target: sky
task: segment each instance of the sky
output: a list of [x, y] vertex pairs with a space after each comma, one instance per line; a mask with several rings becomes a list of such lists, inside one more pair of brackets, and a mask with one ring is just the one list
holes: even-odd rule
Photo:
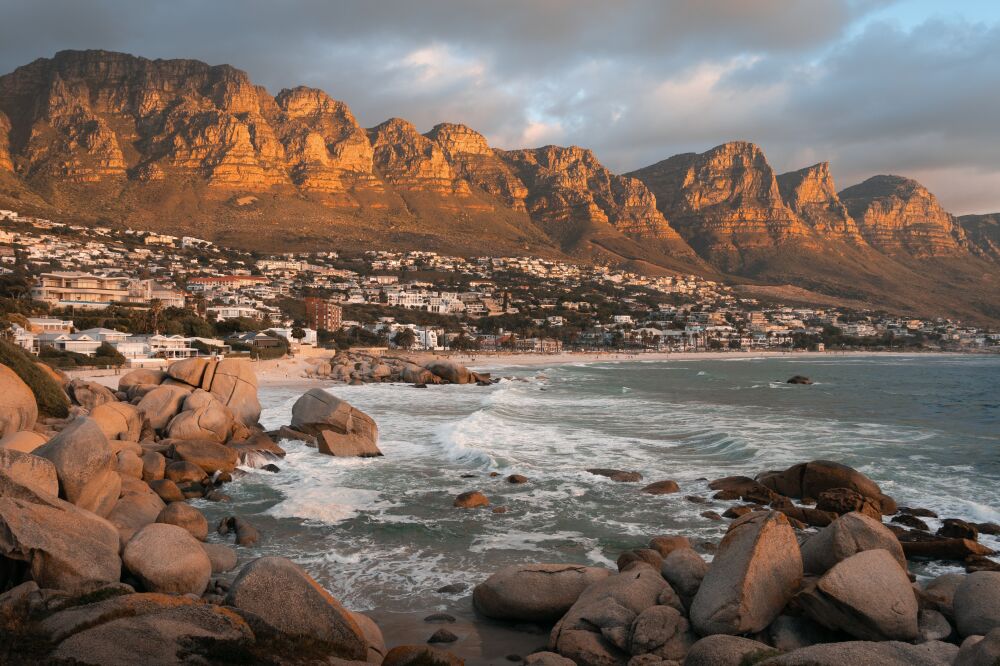
[[373, 126], [392, 116], [404, 117], [424, 132], [439, 122], [460, 122], [482, 132], [496, 148], [515, 148], [557, 144], [590, 147], [611, 170], [625, 173], [682, 152], [699, 152], [736, 138], [759, 143], [778, 173], [829, 160], [839, 190], [882, 172], [919, 179], [955, 214], [1000, 211], [1000, 2], [983, 0], [329, 0], [0, 0], [0, 73], [64, 49], [103, 48], [154, 58], [191, 58], [239, 67], [271, 92], [298, 85], [316, 86], [348, 104], [363, 126]]

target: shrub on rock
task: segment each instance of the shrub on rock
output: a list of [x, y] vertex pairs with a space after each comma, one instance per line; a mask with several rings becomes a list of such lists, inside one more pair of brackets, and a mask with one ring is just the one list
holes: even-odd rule
[[194, 594], [200, 596], [205, 589], [211, 576], [211, 563], [200, 543], [186, 530], [178, 526], [160, 523], [152, 523], [139, 530], [126, 544], [122, 558], [126, 567], [142, 584], [146, 591], [179, 594]]
[[554, 622], [563, 616], [577, 600], [582, 592], [593, 583], [609, 576], [611, 572], [607, 569], [570, 564], [531, 564], [507, 566], [494, 573], [485, 581], [473, 589], [473, 604], [477, 611], [486, 616], [496, 619], [529, 622]]
[[302, 636], [329, 645], [336, 656], [349, 659], [363, 660], [367, 657], [368, 645], [362, 629], [347, 610], [300, 567], [289, 560], [279, 557], [263, 557], [245, 565], [231, 585], [226, 597], [226, 604], [253, 616], [275, 631], [291, 636]]
[[784, 515], [777, 512], [754, 512], [735, 521], [719, 545], [718, 551], [691, 604], [690, 615], [695, 630], [700, 634], [741, 634], [761, 631], [777, 617], [797, 590], [803, 575], [802, 560], [795, 534]]
[[[38, 415], [45, 417], [64, 418], [69, 415], [69, 400], [60, 383], [52, 378], [51, 373], [41, 369], [25, 351], [11, 342], [0, 340], [0, 365], [5, 366], [15, 374], [27, 386], [34, 396]], [[7, 386], [0, 380], [4, 392], [0, 395], [8, 396]], [[5, 371], [0, 370], [0, 375]]]

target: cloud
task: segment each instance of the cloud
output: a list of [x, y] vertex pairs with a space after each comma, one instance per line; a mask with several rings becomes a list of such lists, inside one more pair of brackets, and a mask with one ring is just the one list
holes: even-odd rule
[[760, 142], [778, 171], [829, 159], [841, 187], [882, 171], [918, 176], [954, 211], [1000, 208], [1000, 125], [994, 121], [1000, 102], [1000, 29], [995, 16], [933, 15], [937, 5], [875, 0], [621, 0], [427, 0], [421, 1], [229, 0], [138, 3], [127, 0], [0, 0], [0, 72], [67, 48], [106, 48], [151, 57], [186, 57], [238, 66], [271, 91], [300, 84], [319, 87], [349, 104], [361, 123], [370, 127], [392, 116], [405, 117], [423, 131], [440, 121], [462, 122], [484, 133], [496, 145], [507, 148], [556, 143], [590, 146], [612, 170], [627, 171], [685, 151], [702, 151], [732, 138]]

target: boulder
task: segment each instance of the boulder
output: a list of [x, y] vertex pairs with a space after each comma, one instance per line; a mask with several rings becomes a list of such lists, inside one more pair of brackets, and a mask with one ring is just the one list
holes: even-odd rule
[[68, 394], [72, 401], [76, 404], [91, 412], [101, 404], [117, 402], [114, 392], [99, 383], [78, 379], [71, 380], [66, 388]]
[[382, 455], [377, 445], [378, 429], [373, 419], [362, 411], [320, 389], [312, 389], [299, 398], [293, 406], [291, 428], [316, 436], [320, 452], [330, 455], [361, 456], [366, 457]]
[[690, 615], [695, 630], [700, 634], [741, 634], [761, 631], [777, 617], [799, 587], [803, 573], [802, 560], [795, 534], [784, 515], [777, 512], [754, 512], [735, 521], [719, 545], [718, 551], [691, 604]]
[[464, 666], [464, 661], [451, 653], [424, 645], [402, 645], [392, 648], [385, 656], [381, 666]]
[[11, 449], [0, 449], [0, 497], [16, 495], [21, 496], [21, 488], [26, 488], [33, 494], [41, 494], [56, 497], [58, 493], [59, 487], [57, 471], [52, 462], [41, 457]]
[[525, 666], [575, 666], [575, 662], [559, 655], [553, 652], [545, 651], [531, 653], [525, 657], [524, 662]]
[[116, 467], [120, 475], [126, 476], [137, 479], [141, 479], [143, 471], [143, 462], [133, 451], [123, 450], [116, 455]]
[[946, 617], [941, 613], [934, 610], [925, 609], [918, 612], [918, 637], [917, 642], [922, 643], [930, 641], [946, 641], [954, 635], [954, 630]]
[[148, 482], [151, 489], [165, 502], [179, 502], [185, 499], [183, 493], [174, 481], [167, 479], [161, 479]]
[[255, 432], [246, 439], [242, 441], [227, 443], [238, 455], [239, 463], [253, 467], [257, 467], [269, 461], [274, 461], [285, 457], [286, 453], [268, 434], [261, 432]]
[[183, 528], [196, 539], [203, 541], [207, 540], [208, 530], [208, 522], [204, 515], [196, 508], [184, 502], [174, 502], [164, 507], [155, 518], [155, 522], [177, 526]]
[[130, 404], [116, 401], [102, 404], [91, 410], [90, 416], [98, 425], [109, 440], [117, 440], [138, 441], [142, 436], [143, 417], [137, 408]]
[[806, 617], [789, 615], [780, 615], [766, 630], [769, 644], [782, 651], [787, 652], [820, 643], [832, 642], [837, 639], [838, 634], [820, 625]]
[[994, 551], [983, 544], [967, 539], [957, 539], [938, 536], [919, 531], [898, 528], [893, 530], [899, 541], [907, 558], [927, 558], [945, 560], [965, 560], [971, 556], [986, 556], [993, 555]]
[[227, 407], [221, 403], [211, 394], [200, 389], [196, 389], [185, 399], [182, 411], [172, 418], [167, 426], [166, 431], [169, 438], [183, 440], [209, 440], [221, 443], [227, 440], [234, 425], [234, 417]]
[[649, 484], [641, 489], [641, 492], [655, 495], [670, 494], [679, 492], [679, 486], [674, 480], [664, 480]]
[[684, 666], [742, 666], [759, 663], [758, 658], [775, 653], [774, 649], [763, 643], [745, 638], [727, 635], [717, 634], [702, 638], [693, 644], [689, 650], [683, 662]]
[[527, 622], [554, 622], [565, 614], [589, 585], [610, 575], [610, 571], [603, 568], [569, 564], [536, 564], [532, 565], [514, 565], [502, 568], [473, 590], [473, 605], [480, 614], [496, 619]]
[[212, 574], [228, 572], [236, 568], [238, 561], [238, 555], [234, 549], [224, 544], [208, 543], [201, 543], [202, 547], [211, 562]]
[[15, 451], [26, 453], [32, 452], [47, 441], [46, 437], [34, 431], [17, 431], [8, 434], [0, 438], [0, 449]]
[[211, 386], [211, 377], [214, 373], [217, 362], [213, 359], [197, 357], [175, 361], [166, 369], [167, 377], [196, 388], [203, 387], [203, 381], [206, 377], [206, 372], [209, 372], [208, 385]]
[[193, 463], [186, 461], [176, 461], [166, 465], [164, 473], [164, 478], [172, 481], [177, 484], [192, 483], [201, 483], [207, 476], [206, 472], [199, 466]]
[[157, 431], [162, 431], [181, 409], [187, 397], [191, 393], [191, 389], [172, 385], [167, 386], [159, 386], [144, 395], [136, 406], [139, 412], [143, 414], [153, 429]]
[[962, 643], [961, 648], [953, 666], [980, 666], [987, 665], [994, 666], [1000, 662], [1000, 629], [995, 629], [982, 637], [971, 637]]
[[649, 543], [649, 548], [658, 551], [662, 557], [666, 557], [675, 550], [682, 548], [692, 548], [690, 541], [686, 536], [672, 535], [670, 536], [660, 536], [652, 538]]
[[610, 479], [616, 482], [637, 482], [642, 480], [642, 475], [637, 472], [603, 468], [591, 468], [586, 470], [589, 473], [598, 476], [602, 476]]
[[151, 493], [135, 493], [123, 496], [118, 501], [107, 518], [110, 523], [115, 526], [118, 531], [123, 548], [137, 531], [150, 524], [156, 522], [157, 517], [166, 505], [159, 496]]
[[474, 383], [475, 379], [472, 373], [464, 366], [453, 361], [441, 360], [436, 360], [425, 364], [424, 368], [442, 380], [454, 384], [463, 384]]
[[640, 614], [648, 608], [658, 605], [661, 595], [670, 588], [657, 571], [651, 567], [640, 565], [627, 572], [604, 577], [587, 587], [565, 615], [552, 630], [549, 647], [558, 653], [578, 663], [589, 664], [611, 664], [627, 662], [631, 627]]
[[223, 359], [216, 364], [209, 390], [223, 405], [227, 406], [236, 419], [242, 423], [249, 426], [257, 424], [262, 409], [258, 397], [258, 385], [256, 376], [248, 361], [241, 359]]
[[931, 642], [915, 645], [896, 641], [878, 642], [853, 641], [848, 642], [820, 644], [796, 650], [789, 653], [754, 662], [760, 666], [841, 666], [845, 665], [868, 666], [950, 666], [958, 651], [957, 646], [939, 642]]
[[65, 610], [54, 617], [77, 610], [96, 613], [92, 606], [103, 604], [110, 606], [96, 618], [80, 623], [76, 631], [61, 641], [51, 656], [53, 662], [107, 666], [165, 666], [184, 663], [216, 663], [220, 654], [246, 654], [255, 637], [246, 621], [229, 609], [188, 599], [156, 594], [132, 594], [76, 609]]
[[979, 530], [977, 525], [960, 519], [943, 519], [941, 527], [937, 530], [936, 534], [947, 538], [968, 539], [974, 541], [978, 540]]
[[38, 416], [38, 410], [36, 400], [32, 391], [28, 386], [15, 372], [5, 365], [0, 365], [0, 393], [4, 398], [0, 405], [0, 438], [16, 432], [30, 430], [34, 426]]
[[851, 512], [857, 512], [881, 522], [882, 514], [880, 506], [876, 501], [848, 488], [835, 488], [820, 492], [817, 499], [816, 510], [842, 515]]
[[167, 377], [167, 373], [161, 370], [140, 368], [131, 371], [120, 377], [118, 384], [118, 390], [127, 393], [131, 387], [138, 385], [159, 385]]
[[226, 535], [233, 531], [236, 536], [236, 544], [244, 546], [248, 546], [257, 542], [260, 537], [259, 531], [247, 521], [241, 517], [237, 516], [229, 516], [221, 520], [217, 527], [217, 532], [221, 535]]
[[830, 461], [818, 460], [805, 463], [799, 463], [779, 472], [767, 472], [758, 476], [757, 481], [780, 494], [788, 497], [817, 499], [823, 491], [838, 488], [846, 488], [857, 492], [878, 502], [884, 514], [895, 514], [895, 506], [891, 499], [884, 495], [876, 483], [860, 472], [846, 465]]
[[184, 529], [178, 526], [160, 523], [152, 523], [142, 528], [129, 540], [124, 549], [122, 560], [127, 568], [142, 584], [146, 591], [179, 594], [189, 594], [202, 595], [212, 574], [211, 563], [200, 543]]
[[468, 491], [458, 495], [453, 502], [453, 506], [460, 508], [475, 508], [484, 507], [489, 505], [489, 500], [484, 494], [479, 491]]
[[961, 636], [984, 635], [1000, 627], [1000, 572], [988, 571], [979, 571], [967, 575], [955, 590], [953, 604], [956, 627]]
[[859, 513], [852, 512], [843, 515], [805, 541], [801, 547], [802, 558], [805, 572], [810, 574], [821, 575], [839, 562], [859, 552], [876, 549], [887, 550], [894, 558], [905, 572], [907, 567], [902, 547], [894, 533], [878, 520]]
[[911, 641], [918, 637], [918, 604], [907, 574], [900, 566], [895, 557], [886, 550], [877, 549], [861, 551], [836, 564], [812, 587], [808, 587], [796, 598], [809, 617], [828, 628], [844, 632], [859, 639], [878, 641], [894, 640]]
[[956, 573], [945, 573], [926, 583], [923, 590], [923, 598], [929, 606], [939, 611], [950, 619], [954, 619], [954, 596], [959, 586], [966, 578], [966, 574]]
[[[0, 497], [0, 556], [26, 563], [32, 580], [42, 587], [62, 590], [72, 593], [88, 591], [98, 585], [116, 582], [120, 579], [119, 538], [117, 530], [107, 521], [51, 495], [39, 495], [33, 501], [11, 496]], [[0, 587], [6, 588], [5, 573], [0, 573]]]
[[638, 615], [630, 627], [628, 643], [628, 652], [632, 655], [654, 655], [662, 659], [681, 661], [687, 653], [696, 640], [688, 621], [677, 609], [669, 606], [655, 605], [647, 608]]
[[211, 474], [217, 471], [232, 473], [238, 462], [238, 452], [232, 448], [211, 440], [196, 439], [173, 442], [174, 457], [198, 466], [206, 473]]
[[620, 572], [638, 564], [646, 564], [658, 570], [662, 567], [663, 559], [659, 552], [653, 549], [634, 549], [622, 553], [618, 558], [616, 562], [617, 567]]
[[349, 611], [352, 617], [361, 629], [366, 641], [368, 649], [367, 658], [368, 663], [381, 664], [387, 651], [383, 635], [377, 624], [369, 617], [361, 613]]
[[243, 567], [231, 585], [226, 597], [226, 604], [253, 616], [271, 628], [286, 635], [305, 637], [328, 645], [336, 656], [349, 659], [364, 660], [368, 652], [368, 643], [360, 626], [347, 610], [300, 567], [289, 560], [279, 557], [264, 557], [253, 561]]
[[745, 476], [731, 476], [714, 480], [709, 483], [709, 489], [717, 491], [713, 498], [723, 500], [741, 500], [758, 504], [768, 504], [782, 498], [779, 494], [755, 480]]
[[166, 458], [160, 453], [153, 451], [146, 451], [141, 455], [142, 469], [142, 480], [147, 482], [163, 479], [166, 466]]
[[787, 384], [808, 385], [813, 384], [813, 381], [809, 378], [805, 376], [799, 375], [795, 375], [785, 381]]
[[686, 604], [690, 605], [710, 567], [701, 556], [691, 548], [673, 550], [664, 560], [660, 569], [663, 576]]
[[55, 466], [59, 479], [61, 491], [60, 495], [73, 504], [103, 517], [109, 514], [117, 501], [121, 490], [121, 480], [117, 472], [117, 461], [102, 431], [91, 418], [79, 417], [73, 421], [61, 432], [44, 445], [36, 449], [33, 454], [50, 460]]

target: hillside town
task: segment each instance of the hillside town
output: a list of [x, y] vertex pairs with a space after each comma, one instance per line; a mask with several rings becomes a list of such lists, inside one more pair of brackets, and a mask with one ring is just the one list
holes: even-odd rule
[[32, 353], [66, 359], [103, 357], [133, 366], [201, 355], [242, 353], [257, 357], [283, 355], [305, 346], [345, 347], [404, 347], [409, 349], [551, 353], [569, 350], [673, 351], [874, 349], [978, 351], [1000, 351], [1000, 332], [946, 319], [920, 319], [887, 312], [784, 305], [746, 297], [726, 285], [692, 275], [650, 277], [603, 266], [585, 266], [531, 257], [453, 257], [431, 252], [395, 252], [372, 250], [356, 257], [327, 252], [268, 255], [240, 251], [192, 237], [60, 223], [0, 209], [1, 334]]

